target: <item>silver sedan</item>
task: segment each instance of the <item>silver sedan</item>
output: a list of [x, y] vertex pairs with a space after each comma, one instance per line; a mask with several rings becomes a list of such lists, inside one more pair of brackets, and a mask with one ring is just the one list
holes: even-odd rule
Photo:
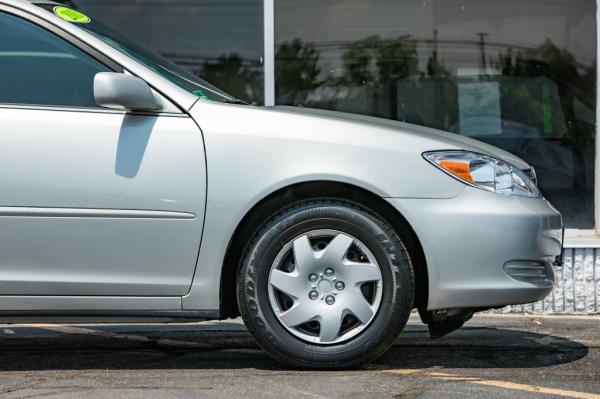
[[286, 107], [258, 107], [247, 105], [153, 53], [80, 11], [46, 1], [0, 0], [0, 316], [170, 317], [219, 320], [240, 315], [263, 348], [280, 361], [295, 367], [339, 368], [359, 365], [384, 353], [404, 327], [412, 309], [417, 309], [434, 338], [460, 327], [476, 311], [543, 299], [553, 288], [553, 264], [561, 264], [562, 217], [537, 190], [534, 170], [521, 159], [494, 147], [467, 138], [419, 126], [356, 115]]

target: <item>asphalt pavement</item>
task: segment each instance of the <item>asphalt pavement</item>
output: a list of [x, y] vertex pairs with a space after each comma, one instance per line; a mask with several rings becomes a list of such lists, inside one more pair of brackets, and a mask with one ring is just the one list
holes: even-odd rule
[[600, 316], [535, 316], [478, 314], [460, 330], [438, 340], [430, 340], [424, 327], [415, 316], [388, 353], [373, 363], [357, 370], [320, 372], [285, 369], [259, 349], [239, 320], [182, 324], [45, 324], [26, 322], [0, 325], [0, 398], [193, 398], [442, 398], [549, 398], [556, 397], [600, 399]]

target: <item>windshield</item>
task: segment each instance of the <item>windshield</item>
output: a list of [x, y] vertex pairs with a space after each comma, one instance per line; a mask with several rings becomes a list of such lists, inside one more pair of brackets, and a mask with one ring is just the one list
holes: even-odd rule
[[236, 103], [244, 103], [207, 82], [174, 64], [157, 53], [147, 48], [119, 33], [100, 22], [82, 13], [71, 8], [49, 4], [40, 4], [39, 6], [72, 23], [92, 34], [111, 46], [135, 59], [178, 86], [191, 93], [201, 98], [205, 98], [216, 101]]

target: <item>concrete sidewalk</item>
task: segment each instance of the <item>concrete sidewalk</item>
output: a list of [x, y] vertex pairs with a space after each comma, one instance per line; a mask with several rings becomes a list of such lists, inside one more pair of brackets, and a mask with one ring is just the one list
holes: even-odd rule
[[508, 398], [557, 397], [600, 399], [600, 316], [536, 316], [479, 314], [460, 330], [438, 340], [430, 340], [423, 325], [414, 317], [389, 352], [375, 363], [358, 370], [335, 372], [287, 371], [260, 350], [239, 320], [182, 324], [121, 324], [117, 325], [77, 324], [38, 324], [0, 325], [0, 391], [2, 397], [17, 398], [37, 396], [81, 398], [136, 397], [279, 398], [345, 398], [352, 397], [403, 398], [504, 397]]

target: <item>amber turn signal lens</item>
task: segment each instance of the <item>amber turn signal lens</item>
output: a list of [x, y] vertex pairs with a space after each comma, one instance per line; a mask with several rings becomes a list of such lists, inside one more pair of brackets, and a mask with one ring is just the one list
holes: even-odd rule
[[455, 160], [451, 160], [443, 159], [439, 161], [439, 165], [444, 169], [462, 179], [472, 184], [474, 181], [470, 171], [470, 161]]
[[[532, 179], [522, 170], [503, 160], [486, 155], [464, 150], [443, 150], [439, 151], [431, 151], [423, 153], [423, 158], [441, 170], [460, 181], [480, 189], [506, 195], [535, 198], [540, 198], [541, 194]], [[528, 165], [525, 170], [532, 170]]]

